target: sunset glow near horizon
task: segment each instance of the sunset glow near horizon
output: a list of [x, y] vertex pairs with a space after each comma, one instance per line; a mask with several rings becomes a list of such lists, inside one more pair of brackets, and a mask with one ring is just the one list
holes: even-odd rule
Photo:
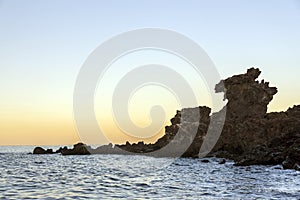
[[[0, 145], [59, 145], [76, 143], [80, 140], [73, 117], [73, 91], [77, 76], [82, 65], [93, 50], [106, 40], [120, 33], [139, 28], [154, 27], [173, 30], [187, 36], [199, 44], [207, 53], [213, 61], [221, 77], [226, 78], [236, 74], [245, 73], [248, 67], [258, 67], [262, 72], [258, 80], [263, 79], [279, 89], [267, 111], [284, 111], [296, 104], [300, 104], [300, 86], [299, 82], [300, 66], [300, 1], [294, 1], [214, 1], [136, 1], [49, 1], [7, 1], [0, 1], [0, 122]], [[198, 78], [190, 71], [185, 69], [189, 66], [180, 59], [166, 53], [147, 51], [142, 51], [130, 55], [115, 62], [103, 81], [105, 86], [103, 91], [97, 90], [95, 96], [95, 111], [97, 119], [104, 125], [103, 129], [112, 143], [138, 142], [140, 133], [135, 133], [137, 137], [132, 137], [120, 132], [111, 115], [110, 103], [114, 85], [128, 69], [137, 65], [156, 63], [171, 66], [187, 78], [196, 94], [199, 105], [211, 106], [211, 101], [204, 82]], [[153, 85], [139, 88], [128, 103], [131, 118], [139, 126], [147, 126], [151, 121], [148, 114], [152, 105], [161, 104], [165, 109], [166, 125], [181, 107], [175, 96], [165, 89]], [[163, 134], [164, 126], [161, 131], [143, 141], [154, 142]]]

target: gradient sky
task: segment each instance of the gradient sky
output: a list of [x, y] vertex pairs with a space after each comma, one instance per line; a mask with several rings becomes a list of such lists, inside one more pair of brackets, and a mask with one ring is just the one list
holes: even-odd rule
[[[279, 92], [269, 106], [269, 111], [282, 111], [295, 104], [300, 104], [300, 86], [299, 82], [300, 66], [300, 1], [283, 0], [221, 1], [202, 1], [196, 0], [192, 1], [160, 0], [147, 1], [143, 0], [71, 1], [50, 0], [46, 1], [30, 0], [22, 1], [10, 0], [0, 1], [0, 145], [67, 144], [71, 144], [80, 140], [73, 119], [73, 90], [77, 75], [83, 63], [92, 51], [104, 41], [120, 33], [134, 29], [149, 27], [154, 27], [174, 30], [187, 36], [197, 42], [208, 54], [214, 62], [221, 76], [225, 78], [234, 74], [244, 73], [248, 67], [256, 66], [262, 70], [262, 77], [278, 88]], [[167, 118], [173, 115], [178, 107], [174, 98], [165, 92], [165, 99], [173, 98], [167, 113]], [[116, 142], [123, 142], [129, 138], [115, 133], [107, 137]], [[148, 122], [139, 111], [143, 104], [138, 108], [134, 108], [133, 115], [143, 123]], [[139, 94], [134, 101], [143, 100], [143, 95]], [[114, 129], [110, 127], [106, 127], [107, 133]], [[147, 91], [155, 91], [152, 87]]]

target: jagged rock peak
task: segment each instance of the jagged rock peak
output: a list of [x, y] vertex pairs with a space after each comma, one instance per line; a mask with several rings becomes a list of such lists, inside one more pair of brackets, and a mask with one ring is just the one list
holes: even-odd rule
[[268, 82], [263, 81], [259, 82], [255, 80], [260, 76], [261, 72], [258, 68], [249, 68], [245, 74], [235, 75], [222, 81], [216, 85], [215, 90], [217, 93], [224, 92], [224, 100], [227, 98], [228, 102], [226, 106], [227, 110], [227, 120], [232, 118], [237, 119], [245, 119], [245, 117], [256, 117], [260, 118], [264, 117], [267, 111], [267, 107], [269, 103], [277, 92], [277, 87], [270, 87]]

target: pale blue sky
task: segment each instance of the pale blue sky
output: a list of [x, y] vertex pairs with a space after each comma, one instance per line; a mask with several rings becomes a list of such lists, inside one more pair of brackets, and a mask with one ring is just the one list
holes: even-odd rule
[[170, 29], [186, 35], [202, 46], [214, 62], [222, 78], [242, 72], [252, 66], [260, 67], [263, 72], [262, 77], [278, 87], [279, 91], [270, 107], [270, 110], [283, 110], [292, 105], [300, 102], [300, 86], [299, 82], [300, 66], [300, 1], [282, 0], [249, 0], [203, 1], [195, 0], [191, 1], [167, 0], [110, 0], [102, 1], [50, 0], [46, 1], [30, 0], [23, 1], [19, 0], [0, 1], [0, 113], [4, 118], [8, 115], [16, 115], [22, 110], [38, 113], [64, 115], [62, 109], [68, 114], [72, 114], [72, 97], [75, 80], [81, 66], [90, 53], [105, 40], [119, 33], [138, 28], [153, 27]]

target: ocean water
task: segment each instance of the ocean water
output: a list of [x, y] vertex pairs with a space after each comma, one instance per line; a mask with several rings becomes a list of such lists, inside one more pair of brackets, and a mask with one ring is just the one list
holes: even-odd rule
[[121, 199], [235, 199], [300, 199], [300, 172], [289, 170], [282, 170], [280, 166], [263, 166], [237, 167], [233, 166], [233, 162], [227, 161], [224, 165], [218, 164], [218, 159], [210, 158], [208, 163], [204, 163], [199, 159], [186, 159], [156, 158], [141, 156], [107, 155], [72, 156], [50, 155], [29, 155], [34, 147], [0, 147], [0, 199]]

